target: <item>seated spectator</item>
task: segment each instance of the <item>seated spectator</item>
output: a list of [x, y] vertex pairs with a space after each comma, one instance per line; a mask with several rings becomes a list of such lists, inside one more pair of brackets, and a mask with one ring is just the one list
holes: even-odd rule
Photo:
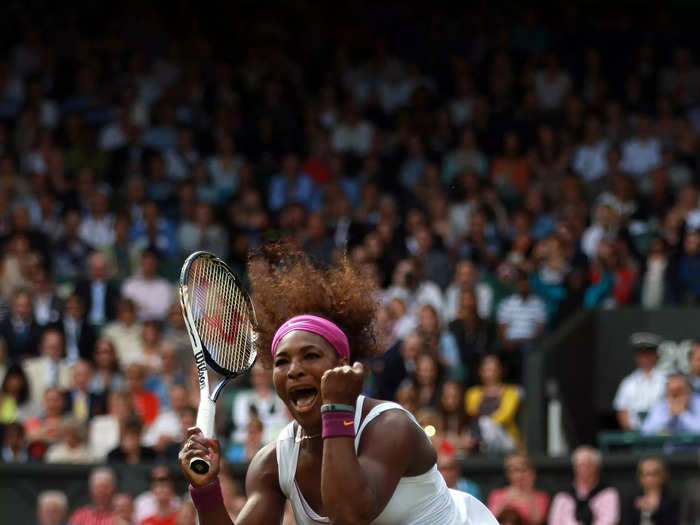
[[618, 423], [623, 430], [639, 430], [645, 417], [654, 405], [663, 397], [666, 384], [666, 375], [657, 367], [658, 359], [657, 348], [661, 341], [659, 335], [643, 332], [633, 333], [630, 339], [631, 344], [635, 351], [636, 370], [622, 380], [617, 390], [613, 404], [617, 414]]
[[70, 209], [64, 214], [63, 225], [63, 234], [53, 243], [52, 254], [52, 259], [57, 283], [74, 282], [84, 270], [86, 261], [91, 249], [79, 236], [79, 227], [81, 219], [80, 212], [76, 209]]
[[138, 505], [135, 509], [134, 515], [135, 521], [138, 525], [175, 525], [177, 512], [180, 505], [180, 501], [175, 492], [172, 476], [167, 466], [158, 466], [153, 468], [150, 474], [150, 488], [149, 493], [144, 494], [137, 498]]
[[572, 170], [583, 179], [583, 181], [589, 185], [604, 175], [608, 169], [607, 153], [609, 144], [605, 138], [601, 136], [600, 129], [600, 121], [594, 116], [590, 116], [586, 123], [586, 130], [583, 142], [577, 146], [572, 159]]
[[552, 501], [548, 521], [548, 525], [578, 525], [582, 523], [609, 524], [614, 525], [620, 521], [620, 503], [618, 490], [600, 481], [600, 474], [602, 459], [599, 451], [589, 446], [580, 446], [572, 453], [572, 462], [574, 477], [572, 486], [569, 490], [557, 493]]
[[141, 445], [142, 437], [142, 424], [140, 419], [135, 414], [126, 419], [121, 429], [119, 446], [108, 453], [106, 458], [108, 463], [124, 463], [133, 465], [135, 464], [153, 462], [157, 457], [157, 453], [151, 447], [145, 447]]
[[46, 463], [70, 463], [74, 464], [87, 463], [93, 463], [95, 460], [86, 444], [85, 436], [86, 432], [86, 427], [84, 423], [72, 418], [67, 418], [62, 421], [60, 431], [61, 435], [60, 440], [49, 447], [43, 458]]
[[64, 338], [60, 330], [53, 328], [48, 328], [42, 334], [39, 345], [40, 357], [30, 358], [24, 361], [22, 366], [29, 383], [30, 396], [35, 412], [41, 403], [45, 389], [50, 386], [58, 387], [62, 389], [69, 387], [71, 379], [71, 369], [69, 364], [63, 360], [64, 354]]
[[174, 298], [174, 288], [172, 284], [157, 275], [158, 259], [158, 254], [151, 249], [147, 249], [142, 252], [141, 259], [141, 271], [139, 275], [128, 277], [122, 287], [122, 295], [126, 298], [131, 299], [137, 307], [138, 318], [142, 320], [164, 320]]
[[418, 396], [418, 404], [419, 408], [427, 408], [434, 409], [437, 405], [440, 393], [440, 387], [444, 372], [444, 367], [434, 353], [424, 351], [416, 358], [416, 367], [414, 373], [409, 376]]
[[638, 481], [641, 489], [641, 494], [636, 495], [625, 505], [622, 522], [625, 525], [644, 525], [648, 523], [659, 524], [679, 524], [680, 510], [679, 501], [670, 494], [666, 486], [668, 475], [666, 467], [662, 459], [654, 457], [640, 459], [637, 466]]
[[405, 258], [398, 263], [393, 274], [391, 286], [386, 291], [384, 298], [387, 302], [396, 296], [405, 302], [408, 317], [416, 318], [419, 308], [425, 304], [429, 304], [433, 306], [441, 319], [443, 315], [443, 297], [439, 287], [432, 281], [424, 280], [422, 266], [418, 260], [413, 258]]
[[476, 296], [476, 305], [478, 314], [480, 318], [486, 320], [490, 319], [493, 307], [493, 289], [487, 284], [479, 279], [477, 270], [473, 262], [465, 259], [458, 262], [455, 269], [453, 282], [448, 286], [445, 295], [445, 319], [450, 322], [458, 317], [461, 293], [466, 289], [472, 290]]
[[180, 413], [184, 408], [188, 406], [188, 397], [186, 388], [181, 384], [173, 384], [169, 390], [169, 399], [163, 410], [159, 411], [158, 415], [152, 424], [148, 427], [144, 433], [142, 443], [146, 446], [152, 447], [161, 454], [172, 443], [179, 443], [182, 439], [183, 435], [181, 431], [180, 418]]
[[41, 329], [34, 319], [30, 293], [24, 290], [19, 290], [12, 296], [10, 315], [0, 323], [0, 336], [4, 339], [7, 349], [7, 355], [10, 362], [38, 355], [38, 344], [41, 333]]
[[683, 241], [682, 252], [678, 260], [677, 272], [676, 295], [681, 303], [687, 305], [696, 305], [700, 300], [700, 277], [698, 272], [700, 272], [700, 231], [694, 230], [690, 230], [686, 235]]
[[281, 172], [273, 176], [270, 180], [268, 206], [271, 211], [278, 212], [286, 205], [294, 203], [302, 204], [305, 208], [315, 212], [320, 205], [320, 195], [312, 180], [304, 173], [299, 170], [299, 160], [296, 154], [290, 153], [283, 158]]
[[65, 340], [66, 360], [71, 363], [81, 359], [92, 361], [95, 342], [97, 337], [94, 328], [86, 321], [84, 304], [81, 297], [76, 294], [72, 294], [66, 299], [62, 319], [56, 324], [63, 332]]
[[158, 396], [161, 408], [168, 408], [170, 405], [170, 392], [172, 385], [185, 384], [185, 377], [180, 365], [175, 345], [170, 341], [165, 341], [159, 338], [160, 342], [157, 346], [159, 351], [160, 365], [151, 375], [147, 377], [144, 383], [144, 387]]
[[[195, 426], [196, 422], [197, 411], [192, 405], [187, 405], [180, 410], [178, 415], [180, 428], [179, 433], [181, 436], [185, 436], [188, 428]], [[183, 443], [182, 438], [180, 441], [168, 443], [162, 455], [167, 461], [177, 462], [179, 453], [182, 448]]]
[[522, 364], [524, 355], [543, 332], [546, 320], [545, 304], [539, 297], [531, 292], [528, 276], [525, 272], [519, 270], [517, 281], [517, 292], [503, 299], [497, 308], [497, 318], [499, 339], [503, 347], [503, 358], [508, 367], [508, 377], [515, 382], [522, 382]]
[[189, 221], [183, 221], [178, 230], [177, 235], [181, 253], [184, 257], [197, 250], [205, 250], [215, 254], [225, 260], [228, 254], [227, 237], [223, 227], [216, 220], [215, 211], [211, 203], [201, 202], [196, 205], [193, 220]]
[[117, 303], [121, 294], [117, 284], [109, 278], [109, 260], [103, 252], [95, 252], [90, 255], [88, 262], [88, 278], [79, 280], [76, 284], [75, 293], [81, 297], [87, 313], [87, 320], [91, 325], [101, 327], [108, 322], [113, 321], [117, 315]]
[[270, 371], [265, 369], [259, 361], [251, 371], [249, 377], [252, 389], [246, 389], [237, 394], [232, 404], [232, 422], [234, 427], [231, 439], [236, 443], [244, 443], [248, 433], [248, 423], [252, 416], [260, 419], [263, 425], [263, 443], [268, 443], [276, 438], [279, 432], [289, 420], [283, 403], [276, 394], [272, 386]]
[[669, 248], [664, 239], [658, 237], [651, 240], [646, 258], [644, 271], [641, 278], [640, 295], [640, 303], [642, 308], [650, 310], [657, 309], [672, 303], [673, 290], [671, 284], [669, 272], [675, 267], [671, 264], [671, 256]]
[[441, 329], [441, 322], [435, 309], [431, 304], [426, 304], [421, 307], [418, 312], [418, 318], [417, 331], [423, 341], [423, 348], [439, 358], [441, 363], [449, 369], [452, 376], [457, 378], [462, 379], [464, 375], [458, 347], [454, 335], [448, 330]]
[[133, 497], [127, 492], [122, 492], [114, 495], [113, 500], [113, 508], [114, 512], [117, 517], [117, 525], [127, 525], [135, 523], [133, 519], [134, 510]]
[[476, 498], [481, 500], [481, 490], [478, 484], [473, 481], [463, 477], [461, 474], [461, 469], [454, 451], [438, 451], [437, 464], [439, 472], [441, 473], [446, 483], [449, 488], [470, 494]]
[[94, 249], [98, 249], [111, 244], [114, 240], [114, 215], [110, 212], [109, 205], [109, 198], [106, 192], [102, 191], [97, 191], [91, 196], [89, 206], [89, 212], [85, 215], [80, 224], [78, 232], [80, 237], [83, 241]]
[[44, 393], [43, 399], [43, 403], [38, 416], [28, 418], [25, 423], [25, 429], [33, 457], [41, 457], [49, 446], [58, 440], [60, 433], [60, 427], [64, 417], [65, 400], [62, 392], [57, 387], [48, 387]]
[[126, 392], [111, 392], [108, 398], [108, 409], [107, 414], [95, 416], [89, 423], [88, 441], [90, 449], [94, 457], [99, 461], [104, 460], [109, 452], [118, 446], [121, 429], [128, 417], [134, 413], [134, 408], [131, 402], [131, 396]]
[[125, 374], [126, 380], [126, 391], [129, 395], [137, 415], [140, 417], [145, 425], [150, 425], [156, 418], [160, 409], [160, 404], [157, 396], [151, 392], [145, 389], [144, 383], [146, 370], [143, 365], [137, 363], [133, 363], [127, 366]]
[[102, 336], [111, 341], [115, 347], [117, 354], [118, 361], [125, 366], [132, 362], [138, 361], [141, 355], [142, 345], [142, 325], [138, 320], [136, 316], [136, 305], [131, 299], [123, 298], [119, 300], [117, 307], [117, 320], [109, 323], [105, 326], [102, 332]]
[[101, 338], [96, 341], [94, 354], [95, 366], [93, 372], [92, 378], [88, 387], [89, 391], [106, 395], [113, 391], [122, 391], [125, 387], [125, 380], [117, 360], [115, 347], [111, 340], [105, 338]]
[[35, 264], [31, 272], [31, 284], [30, 284], [32, 299], [34, 317], [37, 323], [41, 326], [45, 326], [52, 323], [56, 323], [60, 317], [60, 313], [63, 307], [62, 301], [56, 292], [56, 288], [47, 268], [42, 264]]
[[531, 169], [527, 157], [521, 153], [521, 141], [516, 131], [510, 130], [503, 135], [503, 149], [500, 155], [495, 156], [491, 168], [491, 180], [497, 191], [500, 198], [506, 203], [511, 204], [518, 200], [527, 187], [531, 177]]
[[695, 394], [700, 394], [700, 341], [696, 340], [693, 343], [688, 355], [688, 367], [689, 365], [688, 381], [692, 389]]
[[[143, 204], [141, 217], [132, 223], [129, 237], [132, 243], [132, 254], [141, 253], [147, 250], [154, 250], [167, 259], [178, 255], [176, 230], [171, 220], [161, 214], [161, 207], [157, 202], [150, 200]], [[157, 181], [150, 180], [149, 189], [155, 187], [153, 183]], [[160, 161], [156, 161], [156, 165], [160, 165]]]
[[0, 424], [5, 424], [23, 420], [30, 414], [32, 407], [28, 380], [22, 368], [18, 365], [11, 365], [8, 369], [3, 380], [0, 389]]
[[113, 510], [112, 501], [116, 487], [116, 478], [114, 473], [110, 468], [104, 467], [99, 467], [91, 472], [89, 479], [89, 485], [90, 503], [75, 510], [69, 517], [68, 522], [72, 525], [93, 525], [96, 523], [113, 524], [116, 516]]
[[448, 380], [441, 384], [437, 413], [438, 419], [438, 428], [446, 440], [450, 442], [454, 449], [461, 454], [469, 454], [478, 443], [472, 434], [469, 427], [469, 419], [466, 412], [464, 402], [464, 389], [459, 382], [452, 380]]
[[56, 490], [46, 490], [39, 493], [37, 500], [37, 519], [38, 525], [65, 525], [67, 515], [69, 510], [67, 497], [63, 492]]
[[501, 362], [498, 357], [491, 354], [484, 357], [480, 363], [479, 370], [480, 385], [470, 387], [465, 394], [466, 413], [477, 422], [480, 439], [485, 449], [490, 452], [508, 452], [514, 450], [519, 438], [519, 431], [515, 420], [520, 402], [520, 391], [516, 386], [502, 383], [503, 373]]
[[415, 370], [415, 362], [423, 347], [421, 338], [416, 331], [411, 331], [402, 339], [389, 348], [372, 362], [372, 372], [374, 376], [374, 395], [381, 399], [395, 399], [396, 391], [409, 374]]
[[652, 135], [651, 120], [648, 115], [642, 115], [638, 120], [634, 136], [623, 143], [622, 148], [621, 170], [640, 178], [654, 168], [658, 167], [661, 163], [661, 144], [657, 137]]
[[0, 462], [5, 463], [25, 463], [31, 460], [28, 449], [28, 444], [25, 438], [25, 430], [21, 423], [14, 422], [4, 426], [3, 440], [0, 452]]
[[[133, 524], [139, 524], [148, 517], [157, 514], [159, 508], [159, 504], [156, 492], [156, 486], [163, 484], [173, 483], [173, 475], [169, 467], [165, 465], [156, 465], [151, 470], [149, 474], [149, 489], [136, 497], [133, 502]], [[181, 499], [174, 493], [169, 497], [167, 502], [161, 501], [163, 505], [160, 509], [168, 511], [166, 513], [175, 512], [180, 507]]]
[[72, 380], [69, 388], [64, 394], [66, 411], [79, 421], [85, 421], [94, 417], [105, 413], [107, 408], [107, 400], [105, 394], [93, 392], [89, 390], [92, 378], [92, 367], [88, 361], [83, 360], [79, 360], [72, 366]]
[[678, 374], [670, 376], [667, 381], [665, 398], [658, 401], [650, 410], [641, 427], [641, 432], [646, 435], [657, 434], [665, 434], [674, 435], [687, 433], [700, 434], [700, 395], [692, 392], [685, 376]]
[[249, 462], [262, 447], [264, 445], [263, 438], [263, 434], [264, 426], [261, 420], [257, 416], [253, 415], [248, 419], [246, 437], [242, 443], [234, 443], [226, 450], [226, 458], [232, 462]]
[[525, 525], [539, 525], [545, 522], [549, 501], [549, 497], [546, 492], [535, 489], [535, 471], [528, 457], [520, 453], [507, 455], [504, 464], [506, 473], [509, 483], [507, 487], [495, 489], [488, 496], [488, 507], [495, 516], [500, 516], [505, 509], [513, 509], [519, 514]]
[[460, 359], [464, 371], [462, 377], [472, 383], [477, 379], [476, 369], [479, 361], [487, 352], [490, 346], [491, 332], [490, 323], [478, 314], [477, 294], [471, 289], [463, 289], [459, 296], [459, 306], [456, 318], [449, 323], [449, 330], [453, 335], [459, 349]]

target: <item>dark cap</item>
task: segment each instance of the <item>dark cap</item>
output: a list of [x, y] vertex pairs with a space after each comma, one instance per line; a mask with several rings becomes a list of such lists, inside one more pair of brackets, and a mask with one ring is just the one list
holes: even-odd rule
[[662, 340], [660, 336], [656, 334], [648, 332], [635, 332], [630, 337], [630, 345], [637, 351], [652, 350], [655, 352]]

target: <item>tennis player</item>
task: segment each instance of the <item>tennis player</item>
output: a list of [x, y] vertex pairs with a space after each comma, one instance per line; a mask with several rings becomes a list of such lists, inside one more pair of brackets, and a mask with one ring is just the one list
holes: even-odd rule
[[[376, 290], [345, 262], [323, 271], [313, 267], [303, 255], [289, 252], [273, 265], [258, 262], [249, 266], [257, 318], [259, 360], [273, 369], [274, 387], [294, 418], [275, 440], [259, 451], [250, 464], [246, 479], [247, 502], [238, 516], [237, 525], [281, 523], [286, 499], [290, 500], [297, 525], [331, 524], [425, 525], [498, 525], [486, 507], [469, 495], [449, 489], [437, 469], [435, 449], [412, 415], [397, 404], [361, 396], [364, 370], [360, 360], [370, 356], [375, 348], [373, 330]], [[190, 483], [190, 491], [201, 525], [232, 524], [223, 502], [218, 480], [220, 448], [216, 440], [204, 438], [199, 428], [190, 429], [178, 459]], [[208, 457], [212, 465], [208, 473], [199, 475], [188, 467], [192, 457]]]

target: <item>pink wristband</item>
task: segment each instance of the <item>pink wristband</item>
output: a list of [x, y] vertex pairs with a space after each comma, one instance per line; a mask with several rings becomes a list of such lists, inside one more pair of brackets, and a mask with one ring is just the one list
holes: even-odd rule
[[203, 487], [193, 487], [190, 483], [189, 488], [189, 493], [196, 509], [202, 511], [209, 511], [215, 509], [224, 504], [218, 477], [215, 481]]
[[322, 419], [322, 436], [324, 439], [330, 437], [355, 437], [354, 418], [354, 413], [346, 411], [327, 411], [321, 413]]

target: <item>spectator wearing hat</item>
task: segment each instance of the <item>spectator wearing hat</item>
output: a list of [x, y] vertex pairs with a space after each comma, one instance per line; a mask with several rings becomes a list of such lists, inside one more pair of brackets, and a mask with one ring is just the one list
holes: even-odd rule
[[689, 433], [700, 434], [700, 395], [692, 392], [685, 376], [677, 373], [668, 378], [666, 385], [666, 395], [664, 399], [658, 401], [652, 408], [641, 427], [641, 432], [648, 435], [653, 434], [668, 434], [672, 435]]
[[635, 351], [635, 360], [637, 367], [634, 371], [623, 379], [619, 386], [613, 402], [617, 415], [618, 423], [623, 430], [638, 430], [645, 416], [663, 395], [666, 383], [665, 374], [656, 366], [658, 361], [657, 349], [661, 339], [658, 335], [644, 332], [633, 333], [630, 339], [631, 344]]

